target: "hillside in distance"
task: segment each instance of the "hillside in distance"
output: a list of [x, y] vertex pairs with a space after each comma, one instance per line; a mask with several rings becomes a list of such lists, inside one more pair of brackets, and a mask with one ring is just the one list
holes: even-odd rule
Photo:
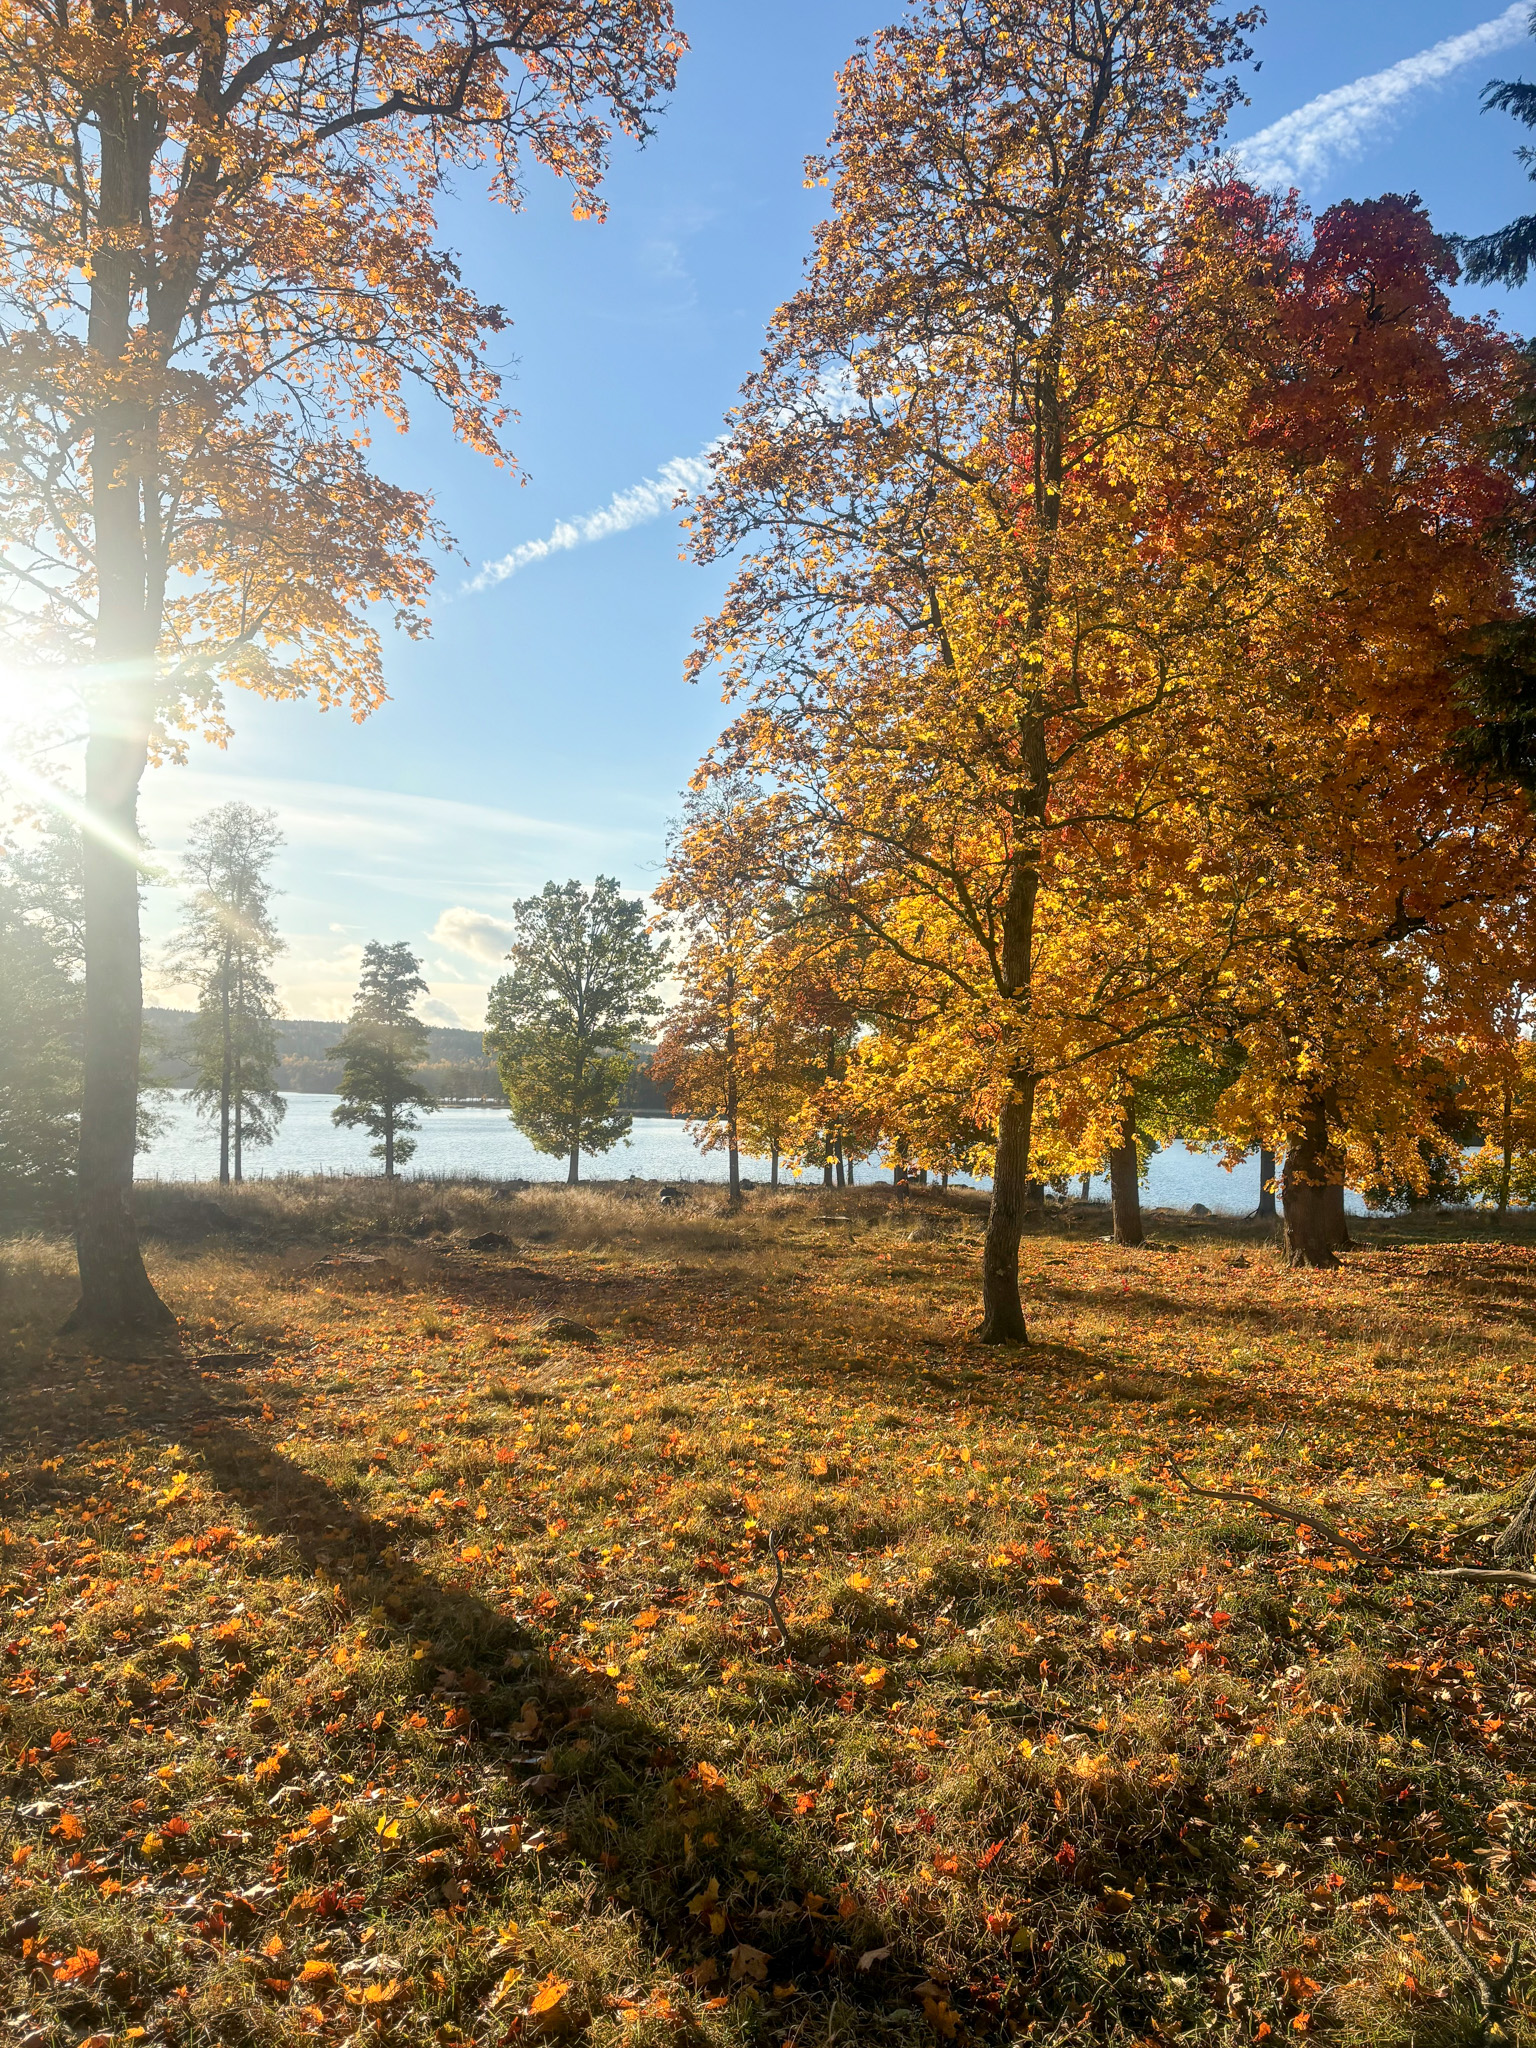
[[[503, 1103], [505, 1098], [494, 1062], [485, 1055], [481, 1032], [465, 1028], [428, 1026], [427, 1059], [418, 1070], [426, 1085], [443, 1100]], [[277, 1085], [281, 1091], [296, 1093], [335, 1093], [340, 1084], [342, 1063], [327, 1056], [345, 1029], [344, 1020], [280, 1019], [276, 1025], [280, 1062]], [[188, 1086], [192, 1072], [184, 1049], [193, 1011], [149, 1006], [144, 1011], [146, 1039], [152, 1046], [157, 1077], [173, 1087]], [[668, 1099], [649, 1077], [653, 1045], [636, 1044], [635, 1065], [622, 1104], [632, 1116], [670, 1116]]]

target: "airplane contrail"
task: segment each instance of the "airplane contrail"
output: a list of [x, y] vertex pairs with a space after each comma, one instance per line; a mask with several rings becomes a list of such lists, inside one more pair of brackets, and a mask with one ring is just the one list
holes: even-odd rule
[[653, 520], [699, 490], [710, 476], [712, 445], [698, 455], [671, 458], [655, 476], [615, 493], [607, 505], [580, 518], [558, 522], [547, 536], [522, 543], [497, 560], [486, 563], [463, 587], [466, 592], [478, 592], [499, 584], [531, 564], [555, 554], [607, 538]]
[[1422, 89], [1438, 84], [1469, 64], [1516, 44], [1532, 29], [1532, 0], [1515, 0], [1501, 15], [1381, 70], [1319, 96], [1235, 146], [1233, 153], [1245, 175], [1256, 184], [1272, 189], [1305, 184], [1322, 176], [1337, 161], [1357, 157], [1399, 108]]

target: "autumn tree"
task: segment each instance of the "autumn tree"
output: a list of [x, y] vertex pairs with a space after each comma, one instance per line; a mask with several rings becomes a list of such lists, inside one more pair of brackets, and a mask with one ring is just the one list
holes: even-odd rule
[[494, 985], [489, 999], [485, 1045], [495, 1058], [513, 1121], [539, 1151], [568, 1160], [568, 1185], [578, 1184], [581, 1152], [606, 1152], [629, 1135], [633, 1117], [619, 1106], [625, 1083], [634, 1067], [634, 1044], [663, 1010], [655, 990], [665, 971], [666, 949], [648, 935], [643, 903], [623, 895], [615, 878], [599, 875], [590, 891], [574, 880], [560, 886], [550, 881], [540, 894], [513, 905], [512, 971]]
[[195, 980], [199, 997], [187, 1041], [194, 1072], [190, 1090], [201, 1111], [215, 1118], [219, 1134], [219, 1180], [224, 1185], [242, 1180], [244, 1147], [272, 1142], [286, 1104], [276, 1088], [278, 1001], [268, 966], [281, 945], [271, 910], [272, 885], [267, 871], [283, 841], [273, 813], [231, 801], [193, 822], [183, 866], [191, 892], [171, 957], [177, 969]]
[[756, 986], [765, 951], [772, 940], [777, 893], [772, 884], [771, 838], [774, 806], [751, 779], [737, 776], [708, 781], [690, 793], [669, 841], [668, 862], [654, 897], [682, 944], [676, 967], [683, 991], [668, 1017], [651, 1069], [688, 1119], [704, 1149], [724, 1149], [727, 1157], [729, 1201], [740, 1205], [741, 1120]]
[[435, 1111], [438, 1100], [417, 1076], [427, 1052], [428, 1032], [414, 1010], [418, 998], [428, 992], [417, 958], [405, 941], [389, 945], [373, 940], [365, 946], [358, 988], [348, 1026], [337, 1044], [327, 1049], [325, 1057], [343, 1061], [338, 1103], [331, 1115], [337, 1126], [365, 1129], [375, 1141], [371, 1155], [380, 1160], [387, 1181], [414, 1155], [419, 1110]]
[[1293, 622], [1281, 662], [1263, 684], [1263, 746], [1249, 746], [1224, 775], [1227, 815], [1266, 875], [1275, 939], [1245, 952], [1228, 987], [1244, 1066], [1227, 1102], [1231, 1130], [1250, 1142], [1286, 1133], [1283, 1193], [1287, 1247], [1294, 1262], [1327, 1266], [1346, 1239], [1344, 1185], [1350, 1153], [1406, 1186], [1420, 1185], [1439, 1136], [1442, 1082], [1463, 1042], [1484, 1039], [1531, 946], [1532, 818], [1521, 790], [1464, 757], [1461, 666], [1466, 648], [1515, 614], [1517, 562], [1531, 518], [1498, 441], [1520, 381], [1513, 348], [1489, 323], [1456, 317], [1447, 295], [1455, 263], [1414, 201], [1392, 198], [1332, 208], [1311, 226], [1270, 216], [1275, 301], [1267, 337], [1274, 356], [1253, 429], [1283, 465], [1278, 480], [1312, 533], [1299, 571], [1312, 599]]
[[782, 778], [836, 850], [828, 870], [852, 877], [845, 909], [904, 969], [910, 1059], [938, 1067], [954, 1046], [977, 1072], [973, 1115], [993, 1126], [993, 1196], [983, 1260], [983, 1338], [1002, 1343], [1026, 1336], [1017, 1278], [1037, 1097], [1053, 1075], [1175, 1028], [1223, 970], [1259, 881], [1235, 859], [1204, 792], [1221, 700], [1239, 698], [1255, 649], [1286, 633], [1292, 536], [1269, 456], [1247, 436], [1255, 264], [1221, 210], [1187, 185], [1186, 166], [1220, 136], [1247, 16], [1226, 20], [1197, 0], [1086, 10], [1062, 0], [923, 0], [844, 70], [831, 156], [812, 170], [834, 188], [804, 288], [775, 317], [762, 369], [748, 385], [695, 523], [699, 556], [747, 555], [696, 659], [747, 701], [720, 758]]
[[467, 444], [499, 456], [498, 384], [482, 349], [505, 316], [473, 294], [436, 238], [435, 206], [446, 181], [483, 167], [495, 198], [516, 206], [530, 159], [571, 182], [578, 214], [595, 212], [612, 129], [643, 136], [682, 50], [668, 0], [568, 0], [532, 10], [500, 0], [410, 0], [407, 6], [264, 0], [252, 7], [3, 0], [4, 106], [0, 158], [8, 227], [0, 295], [0, 475], [8, 623], [16, 653], [77, 686], [88, 712], [85, 1074], [79, 1161], [79, 1329], [110, 1342], [171, 1324], [138, 1257], [131, 1187], [141, 995], [137, 907], [137, 791], [146, 762], [176, 748], [191, 726], [222, 732], [227, 685], [368, 712], [383, 696], [378, 622], [420, 633], [437, 530], [426, 494], [385, 481], [369, 464], [368, 425], [379, 414], [403, 429], [413, 389], [441, 401]]

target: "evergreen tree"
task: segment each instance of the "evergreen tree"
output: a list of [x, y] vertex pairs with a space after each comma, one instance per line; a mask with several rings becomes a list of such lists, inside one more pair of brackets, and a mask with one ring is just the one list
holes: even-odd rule
[[388, 946], [374, 940], [365, 947], [358, 991], [348, 1029], [325, 1057], [342, 1059], [341, 1103], [331, 1112], [336, 1125], [366, 1128], [375, 1140], [371, 1155], [381, 1160], [388, 1180], [415, 1153], [415, 1139], [407, 1134], [420, 1128], [416, 1110], [437, 1108], [436, 1098], [414, 1075], [427, 1055], [428, 1029], [415, 1015], [414, 1002], [429, 991], [419, 972], [420, 963], [404, 941]]
[[278, 1056], [275, 1022], [279, 1006], [267, 965], [281, 945], [271, 914], [270, 864], [283, 842], [273, 815], [234, 801], [205, 814], [192, 827], [184, 873], [194, 889], [170, 957], [198, 983], [198, 1004], [187, 1047], [195, 1071], [191, 1092], [200, 1112], [217, 1119], [220, 1149], [219, 1180], [224, 1185], [242, 1180], [244, 1147], [272, 1142], [286, 1106], [275, 1085]]
[[80, 1050], [84, 988], [55, 947], [46, 924], [32, 913], [25, 890], [13, 879], [0, 879], [0, 1209], [13, 1212], [58, 1200], [68, 1190], [74, 1159], [81, 1087]]
[[547, 883], [541, 895], [521, 900], [514, 907], [513, 971], [496, 982], [489, 1000], [486, 1045], [496, 1058], [514, 1122], [540, 1152], [568, 1159], [568, 1184], [578, 1183], [580, 1152], [606, 1152], [628, 1135], [633, 1120], [618, 1104], [634, 1064], [633, 1043], [662, 1011], [654, 991], [665, 970], [665, 951], [646, 932], [643, 904], [624, 898], [615, 879], [599, 875], [590, 893], [579, 882]]

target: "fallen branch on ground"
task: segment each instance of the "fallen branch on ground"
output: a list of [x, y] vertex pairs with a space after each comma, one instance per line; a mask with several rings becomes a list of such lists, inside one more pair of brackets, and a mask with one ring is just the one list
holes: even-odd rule
[[1512, 1979], [1519, 1962], [1519, 1943], [1511, 1943], [1508, 1957], [1498, 1977], [1492, 1979], [1474, 1956], [1459, 1942], [1433, 1904], [1426, 1899], [1425, 1907], [1448, 1946], [1467, 1971], [1484, 2020], [1480, 2035], [1483, 2041], [1508, 2039], [1498, 2023], [1500, 2016], [1510, 2012], [1509, 1993]]
[[757, 1601], [767, 1606], [779, 1630], [783, 1648], [792, 1655], [790, 1636], [778, 1601], [784, 1582], [784, 1569], [782, 1555], [772, 1531], [769, 1535], [770, 1552], [775, 1562], [776, 1576], [772, 1589], [767, 1593], [742, 1585], [737, 1585], [734, 1589], [742, 1597]]
[[1482, 1583], [1512, 1585], [1536, 1589], [1536, 1572], [1507, 1568], [1448, 1567], [1425, 1571], [1430, 1577]]
[[1214, 1489], [1199, 1486], [1186, 1475], [1175, 1456], [1170, 1451], [1167, 1461], [1176, 1478], [1188, 1491], [1199, 1496], [1250, 1505], [1266, 1513], [1288, 1521], [1299, 1527], [1309, 1527], [1362, 1562], [1373, 1563], [1378, 1561], [1377, 1556], [1347, 1536], [1333, 1524], [1310, 1509], [1304, 1509], [1242, 1490]]

